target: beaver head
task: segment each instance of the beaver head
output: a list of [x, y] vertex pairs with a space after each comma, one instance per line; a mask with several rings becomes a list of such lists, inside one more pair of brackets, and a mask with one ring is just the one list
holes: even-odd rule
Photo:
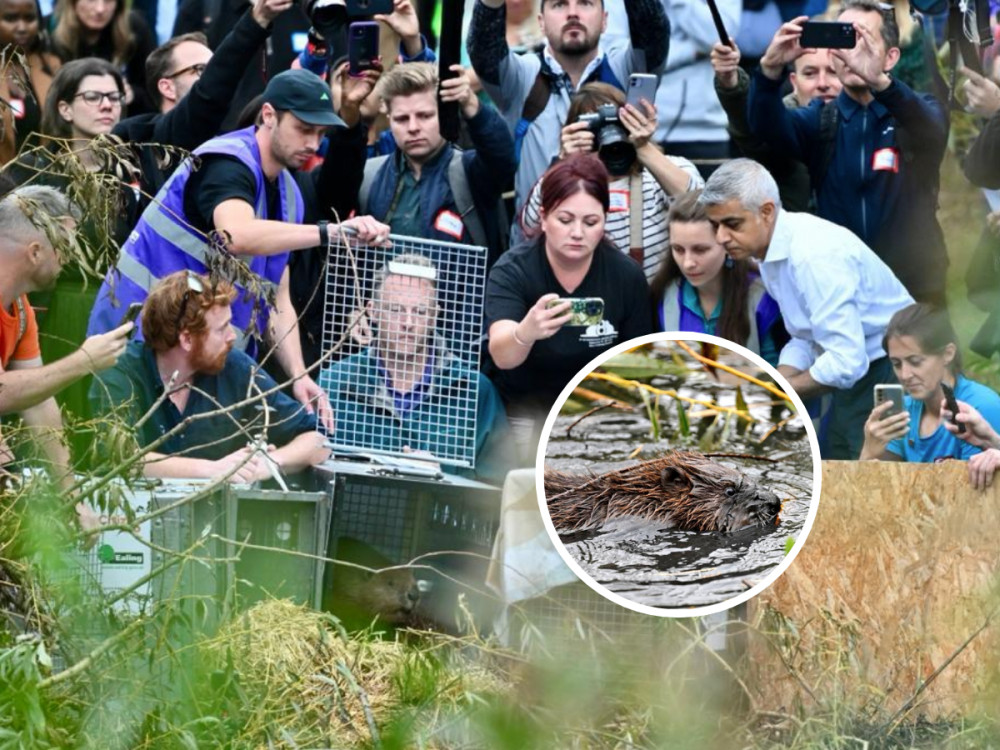
[[374, 572], [364, 584], [363, 590], [359, 594], [359, 603], [368, 611], [379, 616], [385, 622], [391, 624], [402, 624], [407, 621], [420, 599], [421, 591], [412, 571], [404, 568], [397, 568]]
[[661, 471], [660, 484], [670, 497], [688, 496], [688, 502], [676, 504], [674, 513], [686, 519], [692, 527], [730, 532], [753, 526], [773, 526], [777, 524], [781, 503], [776, 495], [742, 473], [714, 463], [706, 461], [697, 472], [686, 472], [676, 466], [667, 466]]

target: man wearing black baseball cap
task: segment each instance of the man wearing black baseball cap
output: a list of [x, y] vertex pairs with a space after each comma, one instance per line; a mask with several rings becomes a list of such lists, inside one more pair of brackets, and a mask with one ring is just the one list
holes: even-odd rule
[[[307, 373], [297, 332], [297, 317], [289, 295], [288, 251], [328, 244], [338, 227], [327, 223], [303, 224], [303, 197], [290, 171], [303, 165], [315, 154], [327, 127], [345, 125], [334, 112], [331, 91], [324, 81], [307, 70], [288, 70], [274, 77], [265, 89], [259, 124], [215, 138], [193, 151], [199, 166], [190, 158], [178, 168], [156, 196], [121, 249], [118, 264], [104, 281], [90, 318], [90, 335], [115, 328], [127, 304], [144, 300], [157, 281], [175, 271], [187, 269], [202, 274], [210, 272], [222, 254], [237, 256], [254, 275], [254, 287], [277, 290], [273, 310], [258, 291], [250, 294], [241, 279], [231, 278], [239, 293], [232, 306], [233, 323], [239, 334], [237, 345], [253, 355], [258, 348], [256, 338], [267, 337], [274, 343], [276, 360], [294, 381], [292, 392], [311, 414], [317, 404], [324, 423], [332, 430], [332, 420], [325, 394]], [[389, 227], [365, 216], [342, 222], [357, 232], [360, 241], [380, 244], [388, 239]], [[226, 244], [223, 252], [208, 240], [213, 236]]]
[[277, 111], [288, 111], [305, 123], [312, 125], [334, 126], [345, 127], [345, 122], [334, 113], [331, 89], [321, 78], [302, 69], [286, 70], [274, 77], [268, 84], [263, 95], [263, 102], [268, 103]]

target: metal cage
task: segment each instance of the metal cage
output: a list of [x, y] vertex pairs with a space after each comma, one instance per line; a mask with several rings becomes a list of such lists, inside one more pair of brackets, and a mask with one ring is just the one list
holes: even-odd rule
[[392, 235], [389, 249], [351, 243], [332, 246], [327, 268], [322, 351], [328, 358], [317, 379], [327, 392], [334, 409], [336, 428], [330, 439], [336, 449], [395, 455], [413, 451], [432, 454], [442, 465], [472, 468], [475, 463], [476, 414], [487, 252], [485, 248]]

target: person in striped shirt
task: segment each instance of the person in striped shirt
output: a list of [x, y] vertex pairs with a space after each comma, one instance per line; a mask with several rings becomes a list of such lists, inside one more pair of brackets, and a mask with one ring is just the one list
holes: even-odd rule
[[[613, 105], [619, 113], [619, 120], [627, 135], [631, 149], [625, 148], [622, 161], [610, 156], [603, 150], [598, 152], [610, 175], [609, 187], [611, 202], [606, 225], [607, 237], [619, 250], [632, 256], [643, 267], [648, 280], [655, 276], [669, 245], [667, 212], [673, 198], [705, 184], [696, 167], [688, 159], [664, 155], [651, 139], [657, 125], [656, 108], [651, 102], [643, 101], [643, 111], [626, 103], [625, 94], [615, 87], [601, 83], [588, 83], [572, 98], [566, 125], [562, 130], [560, 160], [574, 153], [587, 153], [598, 150], [597, 138], [581, 115], [594, 113], [603, 105]], [[527, 237], [537, 236], [540, 230], [541, 178], [533, 188], [520, 214], [521, 228]], [[642, 189], [642, 212], [633, 219], [641, 229], [637, 246], [631, 240], [632, 218], [631, 193], [635, 189]]]

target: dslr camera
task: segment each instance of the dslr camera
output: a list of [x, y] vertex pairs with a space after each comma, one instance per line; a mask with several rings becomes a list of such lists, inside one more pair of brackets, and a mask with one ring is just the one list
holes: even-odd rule
[[623, 175], [629, 172], [636, 159], [635, 147], [628, 141], [629, 133], [620, 122], [616, 105], [610, 103], [600, 105], [596, 112], [579, 115], [579, 120], [588, 123], [588, 127], [595, 135], [595, 144], [599, 157], [612, 175]]
[[344, 27], [348, 19], [348, 13], [344, 0], [302, 0], [301, 4], [303, 12], [308, 17], [313, 29], [323, 40], [332, 41], [337, 33]]

